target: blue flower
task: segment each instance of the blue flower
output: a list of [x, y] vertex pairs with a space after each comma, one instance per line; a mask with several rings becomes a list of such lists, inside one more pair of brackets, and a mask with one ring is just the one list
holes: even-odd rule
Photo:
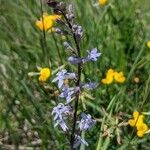
[[97, 83], [89, 82], [89, 83], [81, 85], [82, 88], [89, 90], [95, 89], [97, 87]]
[[64, 83], [64, 79], [75, 79], [76, 77], [75, 73], [67, 73], [67, 72], [65, 69], [60, 71], [56, 74], [57, 77], [53, 79], [52, 83], [53, 82], [58, 82], [58, 87], [61, 88], [62, 87]]
[[66, 70], [62, 70], [56, 74], [57, 77], [53, 79], [52, 83], [53, 82], [58, 82], [58, 87], [61, 88], [62, 87], [64, 83], [64, 79], [65, 75], [67, 72]]
[[57, 125], [61, 125], [60, 126], [65, 133], [68, 129], [68, 128], [64, 120], [56, 120], [56, 122], [54, 126], [55, 128]]
[[70, 56], [68, 59], [68, 61], [72, 64], [77, 64], [82, 63], [82, 58], [77, 57], [73, 56]]
[[73, 147], [75, 149], [79, 146], [81, 145], [79, 144], [85, 144], [83, 145], [88, 146], [88, 143], [78, 135], [75, 135], [75, 139]]
[[60, 97], [65, 98], [66, 98], [68, 104], [71, 100], [72, 96], [74, 93], [74, 88], [70, 88], [65, 86], [62, 90], [62, 94], [61, 92]]
[[97, 53], [97, 48], [93, 48], [95, 49], [91, 50], [91, 52], [88, 51], [88, 56], [86, 57], [81, 58], [76, 56], [70, 56], [68, 59], [68, 60], [71, 64], [75, 64], [84, 63], [88, 61], [97, 61], [97, 58], [100, 57], [101, 53]]
[[83, 113], [81, 115], [82, 118], [80, 122], [77, 123], [79, 123], [79, 127], [81, 131], [85, 131], [91, 128], [96, 122], [94, 119], [93, 120], [90, 114], [85, 115], [87, 114]]
[[63, 130], [63, 131], [67, 131], [68, 128], [64, 120], [64, 118], [65, 116], [70, 114], [71, 107], [69, 106], [65, 106], [64, 104], [60, 103], [55, 107], [53, 108], [52, 115], [54, 115], [54, 120], [56, 121], [55, 126], [57, 126], [59, 124]]
[[76, 77], [75, 73], [66, 73], [65, 76], [64, 80], [65, 79], [76, 79]]
[[97, 48], [92, 49], [90, 52], [88, 52], [87, 60], [96, 61], [97, 61], [97, 58], [100, 57], [101, 53], [97, 53], [98, 49], [97, 51]]

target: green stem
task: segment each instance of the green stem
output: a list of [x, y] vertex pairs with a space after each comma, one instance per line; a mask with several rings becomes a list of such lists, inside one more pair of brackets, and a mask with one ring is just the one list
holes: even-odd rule
[[58, 46], [57, 41], [53, 32], [52, 31], [52, 36], [54, 40], [56, 48], [58, 55], [58, 56], [60, 59], [61, 64], [63, 64], [63, 62], [60, 51]]
[[[41, 13], [43, 28], [43, 32], [42, 30], [43, 34], [42, 47], [43, 52], [44, 56], [45, 63], [47, 64], [48, 62], [48, 57], [47, 44], [46, 35], [44, 22], [43, 13], [43, 5], [42, 0], [40, 0], [40, 5]], [[49, 57], [50, 63], [52, 62], [51, 59], [51, 57]]]

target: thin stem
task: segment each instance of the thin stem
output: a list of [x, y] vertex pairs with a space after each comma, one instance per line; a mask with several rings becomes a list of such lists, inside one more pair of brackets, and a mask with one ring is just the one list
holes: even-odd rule
[[63, 62], [60, 51], [58, 46], [57, 41], [53, 32], [52, 31], [52, 36], [54, 40], [57, 51], [58, 55], [60, 59], [61, 64], [63, 64]]
[[[75, 109], [73, 121], [73, 126], [71, 136], [70, 142], [71, 146], [71, 149], [73, 150], [73, 146], [75, 137], [74, 133], [75, 134], [76, 123], [77, 119], [77, 113], [79, 101], [79, 93], [77, 93], [76, 98], [75, 105], [74, 109]], [[77, 86], [79, 86], [80, 82], [81, 74], [81, 66], [82, 65], [78, 64], [78, 79], [76, 85]]]
[[[45, 27], [43, 13], [43, 5], [42, 0], [40, 0], [40, 3], [41, 15], [43, 27], [43, 38], [42, 45], [43, 53], [45, 58], [45, 62], [47, 65], [48, 61], [48, 54], [47, 47], [46, 36]], [[52, 62], [51, 59], [51, 57], [49, 57], [50, 63]]]

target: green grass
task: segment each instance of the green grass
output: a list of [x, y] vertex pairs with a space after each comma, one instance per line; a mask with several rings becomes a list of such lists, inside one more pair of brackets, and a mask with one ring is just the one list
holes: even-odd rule
[[[131, 150], [146, 150], [150, 149], [150, 137], [148, 133], [144, 138], [138, 138], [134, 130], [125, 124], [131, 116], [134, 110], [148, 112], [150, 107], [149, 96], [150, 98], [150, 50], [146, 46], [146, 42], [150, 40], [150, 25], [149, 0], [145, 0], [141, 1], [137, 0], [110, 0], [106, 7], [93, 6], [94, 0], [73, 0], [75, 7], [76, 15], [76, 20], [81, 24], [84, 29], [84, 37], [81, 44], [82, 55], [86, 54], [86, 51], [96, 46], [102, 52], [102, 56], [97, 63], [88, 63], [83, 70], [82, 80], [90, 79], [99, 82], [100, 86], [95, 90], [89, 93], [95, 100], [83, 96], [83, 105], [91, 115], [97, 118], [98, 122], [96, 126], [85, 135], [90, 146], [86, 149], [95, 150], [122, 150], [126, 149]], [[62, 65], [67, 65], [67, 67], [73, 69], [66, 61], [69, 55], [63, 46], [63, 40], [59, 35], [46, 33], [47, 46], [44, 50], [43, 43], [43, 33], [38, 30], [35, 26], [35, 21], [40, 18], [41, 14], [40, 5], [40, 1], [27, 0], [0, 0], [0, 82], [0, 141], [0, 149], [11, 149], [14, 145], [15, 149], [20, 146], [33, 149], [37, 147], [41, 149], [49, 149], [54, 150], [58, 149], [63, 150], [69, 149], [69, 144], [62, 132], [58, 128], [54, 128], [53, 120], [50, 114], [52, 109], [58, 101], [58, 97], [53, 94], [57, 89], [51, 82], [52, 76], [46, 84], [40, 84], [37, 77], [29, 77], [28, 72], [38, 72], [37, 67], [51, 67], [53, 71]], [[124, 84], [113, 84], [108, 86], [104, 85], [100, 82], [109, 68], [124, 72], [127, 80]], [[104, 130], [104, 126], [108, 128], [112, 136], [103, 136]], [[44, 4], [44, 10], [51, 13], [51, 9]], [[133, 77], [139, 77], [140, 82], [136, 84]], [[147, 116], [147, 121], [150, 127], [150, 116]], [[58, 51], [60, 50], [62, 61], [59, 56]], [[39, 139], [43, 142], [38, 144]], [[123, 122], [122, 126], [117, 125]], [[85, 148], [81, 147], [82, 150]]]

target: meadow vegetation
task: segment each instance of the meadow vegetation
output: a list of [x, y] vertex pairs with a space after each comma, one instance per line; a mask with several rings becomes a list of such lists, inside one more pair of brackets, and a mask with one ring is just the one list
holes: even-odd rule
[[[95, 81], [98, 85], [96, 89], [90, 91], [85, 89], [80, 96], [80, 106], [77, 112], [79, 114], [83, 111], [90, 113], [92, 118], [96, 120], [96, 124], [87, 133], [81, 132], [90, 146], [87, 147], [82, 144], [78, 149], [83, 150], [150, 150], [150, 42], [150, 8], [150, 4], [149, 0], [109, 0], [100, 4], [98, 0], [64, 0], [67, 4], [72, 3], [75, 9], [75, 19], [83, 28], [83, 35], [80, 46], [82, 56], [86, 56], [89, 49], [96, 47], [101, 54], [100, 58], [95, 62], [87, 63], [84, 68], [81, 74], [81, 81]], [[72, 71], [76, 68], [67, 61], [69, 54], [64, 46], [64, 42], [69, 41], [74, 42], [70, 37], [58, 34], [53, 31], [44, 31], [40, 29], [40, 25], [36, 23], [41, 17], [44, 12], [50, 15], [54, 14], [51, 8], [42, 0], [42, 6], [40, 0], [0, 0], [0, 96], [0, 149], [29, 150], [35, 149], [52, 150], [65, 150], [70, 149], [69, 143], [63, 131], [59, 130], [60, 126], [54, 127], [54, 121], [51, 112], [58, 102], [64, 102], [59, 97], [60, 92], [56, 86], [52, 81], [60, 69], [66, 68]], [[45, 70], [43, 77], [39, 77], [42, 68], [46, 68], [50, 70]], [[55, 22], [53, 26], [60, 27], [59, 23]]]

